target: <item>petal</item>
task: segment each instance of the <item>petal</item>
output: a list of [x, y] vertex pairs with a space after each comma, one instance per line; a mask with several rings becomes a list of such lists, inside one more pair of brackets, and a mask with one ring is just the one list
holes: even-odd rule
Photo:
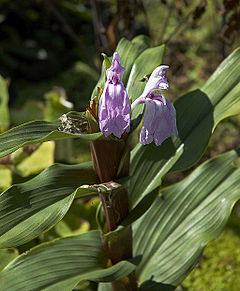
[[108, 136], [113, 133], [116, 137], [121, 138], [121, 135], [126, 131], [128, 132], [130, 129], [130, 120], [131, 108], [130, 101], [127, 94], [126, 90], [121, 81], [116, 84], [112, 84], [109, 80], [105, 87], [99, 103], [99, 124], [101, 132], [106, 136]]
[[165, 76], [166, 72], [167, 74], [168, 66], [164, 65], [160, 65], [162, 66], [157, 67], [152, 73], [145, 87], [144, 91], [142, 95], [146, 97], [157, 90], [168, 89], [169, 85]]
[[162, 142], [173, 134], [178, 137], [178, 134], [176, 126], [176, 114], [175, 109], [168, 99], [166, 99], [166, 104], [157, 99], [158, 100], [154, 100], [156, 107], [156, 118], [155, 118], [153, 126], [154, 130], [154, 140], [156, 145], [159, 146]]
[[143, 145], [151, 143], [153, 140], [153, 133], [154, 135], [153, 126], [154, 121], [156, 112], [156, 110], [154, 102], [149, 98], [146, 98], [145, 112], [144, 115], [143, 123], [140, 134], [140, 143], [145, 144]]
[[144, 115], [143, 124], [140, 134], [140, 143], [145, 144], [149, 144], [154, 140], [156, 145], [159, 146], [162, 142], [173, 134], [178, 137], [178, 133], [176, 125], [176, 112], [174, 106], [170, 103], [168, 99], [166, 99], [166, 103], [163, 102], [162, 96], [158, 95], [153, 98], [153, 99], [149, 98], [145, 98], [145, 111]]
[[177, 137], [179, 136], [178, 133], [177, 127], [176, 124], [176, 112], [175, 108], [166, 97], [166, 104], [168, 108], [169, 112], [169, 117], [171, 121], [172, 126], [172, 130], [173, 134]]

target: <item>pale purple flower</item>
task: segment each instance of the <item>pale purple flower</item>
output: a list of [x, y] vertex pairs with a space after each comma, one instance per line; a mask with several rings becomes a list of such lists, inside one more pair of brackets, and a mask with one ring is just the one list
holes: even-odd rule
[[145, 144], [149, 144], [154, 140], [156, 145], [158, 146], [173, 133], [176, 136], [178, 136], [176, 125], [176, 114], [175, 109], [168, 99], [163, 99], [161, 95], [152, 95], [152, 97], [145, 98], [145, 107], [146, 105], [145, 111], [142, 128], [140, 134], [140, 143]]
[[[132, 111], [138, 104], [145, 103], [145, 110], [142, 128], [140, 134], [140, 143], [144, 144], [149, 144], [154, 140], [156, 145], [159, 146], [162, 142], [173, 134], [177, 137], [178, 133], [176, 125], [176, 112], [174, 106], [170, 103], [168, 99], [164, 97], [162, 90], [168, 89], [169, 85], [165, 76], [168, 69], [168, 66], [163, 65], [156, 68], [151, 75], [145, 87], [144, 91], [140, 97], [136, 99], [132, 105]], [[154, 95], [155, 91], [160, 91], [162, 95]]]
[[125, 70], [120, 64], [120, 59], [119, 55], [116, 51], [113, 56], [113, 60], [111, 65], [106, 73], [107, 77], [107, 81], [104, 88], [102, 95], [100, 99], [98, 113], [99, 124], [101, 132], [106, 136], [108, 136], [112, 134], [120, 139], [124, 132], [129, 132], [130, 128], [130, 124], [131, 106], [126, 90], [121, 80], [123, 73]]

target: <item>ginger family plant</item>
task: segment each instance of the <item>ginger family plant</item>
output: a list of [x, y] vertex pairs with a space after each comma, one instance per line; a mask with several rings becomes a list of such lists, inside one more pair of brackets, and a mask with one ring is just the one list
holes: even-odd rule
[[[74, 165], [55, 164], [27, 182], [12, 186], [0, 195], [0, 247], [4, 250], [23, 244], [52, 227], [63, 218], [76, 198], [95, 196], [100, 196], [101, 203], [96, 215], [99, 229], [41, 244], [18, 256], [7, 265], [0, 273], [0, 290], [73, 290], [81, 280], [97, 281], [99, 290], [172, 290], [183, 281], [196, 264], [206, 244], [220, 234], [229, 216], [234, 203], [240, 198], [240, 173], [238, 160], [239, 150], [235, 149], [208, 161], [197, 168], [183, 181], [165, 188], [161, 188], [162, 180], [167, 173], [184, 170], [195, 164], [203, 154], [214, 129], [222, 119], [240, 113], [240, 49], [235, 50], [219, 67], [203, 87], [178, 98], [173, 107], [162, 91], [168, 88], [168, 82], [166, 78], [167, 66], [161, 65], [165, 47], [148, 48], [146, 38], [140, 36], [130, 41], [122, 39], [118, 45], [112, 60], [105, 55], [99, 82], [93, 92], [89, 107], [85, 113], [71, 112], [54, 122], [35, 121], [23, 124], [0, 135], [0, 154], [4, 156], [25, 145], [59, 139], [78, 138], [89, 141], [93, 162]], [[131, 141], [140, 129], [140, 142], [135, 145]]]

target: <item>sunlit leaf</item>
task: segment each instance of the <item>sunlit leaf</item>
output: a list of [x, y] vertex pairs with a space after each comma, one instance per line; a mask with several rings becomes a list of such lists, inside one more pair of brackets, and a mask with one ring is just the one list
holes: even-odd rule
[[[71, 205], [76, 193], [77, 189], [84, 183], [94, 184], [97, 180], [90, 162], [78, 165], [66, 165], [56, 164], [48, 168], [34, 178], [24, 183], [12, 186], [0, 195], [0, 248], [16, 246], [25, 243], [51, 227], [61, 220], [68, 210]], [[91, 195], [81, 190], [81, 196], [79, 192], [78, 197], [85, 197]]]
[[7, 155], [15, 151], [21, 147], [32, 144], [34, 144], [46, 141], [63, 139], [72, 138], [81, 138], [85, 140], [94, 140], [102, 136], [102, 132], [91, 134], [78, 134], [80, 133], [74, 134], [68, 133], [58, 130], [61, 124], [60, 120], [55, 122], [35, 121], [26, 123], [16, 127], [0, 135], [0, 157]]
[[0, 274], [1, 289], [14, 291], [25, 290], [39, 290], [56, 291], [58, 290], [71, 291], [78, 282], [82, 280], [90, 280], [98, 282], [105, 282], [117, 280], [131, 273], [136, 267], [136, 263], [134, 260], [130, 261], [122, 261], [115, 265], [107, 268], [108, 259], [104, 247], [104, 243], [99, 231], [92, 231], [84, 234], [57, 240], [53, 242], [42, 244], [32, 249], [28, 252], [18, 257], [9, 264]]
[[196, 169], [191, 175], [175, 185], [166, 188], [161, 190], [161, 197], [157, 198], [147, 213], [133, 225], [134, 241], [134, 251], [135, 255], [143, 255], [140, 265], [137, 269], [137, 273], [141, 281], [150, 280], [159, 283], [164, 283], [176, 286], [184, 279], [196, 264], [204, 248], [209, 241], [217, 237], [221, 232], [226, 223], [234, 204], [240, 197], [240, 169], [234, 166], [233, 161], [239, 156], [238, 151], [233, 150], [208, 161]]

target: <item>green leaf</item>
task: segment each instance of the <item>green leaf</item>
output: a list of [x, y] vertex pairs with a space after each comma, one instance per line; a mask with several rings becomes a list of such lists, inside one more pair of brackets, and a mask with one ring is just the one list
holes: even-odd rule
[[39, 121], [32, 121], [34, 122], [29, 122], [16, 127], [0, 135], [0, 157], [5, 156], [15, 151], [21, 147], [32, 144], [34, 144], [46, 141], [63, 139], [74, 138], [81, 138], [88, 141], [97, 139], [102, 136], [102, 132], [90, 134], [72, 134], [68, 133], [58, 130], [59, 126], [61, 125], [60, 121], [51, 122]]
[[240, 48], [233, 52], [230, 56], [223, 61], [201, 90], [197, 90], [190, 93], [177, 100], [174, 104], [176, 108], [178, 116], [177, 121], [181, 142], [184, 143], [184, 152], [182, 156], [174, 166], [171, 171], [182, 170], [188, 168], [198, 161], [204, 152], [210, 137], [214, 129], [220, 121], [227, 117], [235, 115], [240, 113]]
[[9, 125], [10, 120], [9, 116], [8, 105], [8, 98], [9, 100], [7, 85], [5, 80], [0, 76], [0, 128], [2, 127], [7, 128]]
[[[208, 144], [210, 136], [218, 123], [225, 118], [240, 113], [240, 49], [237, 49], [221, 64], [213, 75], [201, 90], [196, 90], [185, 95], [180, 98], [174, 103], [177, 113], [177, 125], [180, 139], [174, 138], [166, 140], [162, 145], [158, 147], [153, 144], [146, 146], [140, 145], [133, 150], [131, 164], [131, 203], [134, 204], [139, 198], [139, 196], [144, 196], [148, 191], [147, 187], [154, 188], [150, 185], [153, 178], [155, 182], [153, 187], [158, 187], [161, 183], [161, 179], [167, 172], [161, 170], [163, 166], [173, 159], [175, 163], [172, 167], [170, 171], [178, 171], [186, 169], [194, 165], [202, 156]], [[175, 155], [179, 155], [179, 151], [183, 146], [183, 152], [180, 158], [174, 158]], [[147, 161], [146, 166], [142, 161]], [[141, 183], [138, 182], [141, 178]]]
[[117, 46], [116, 50], [119, 54], [120, 56], [121, 64], [125, 69], [122, 80], [123, 83], [126, 87], [134, 62], [140, 54], [148, 48], [149, 44], [148, 39], [143, 36], [139, 36], [130, 41], [124, 38], [121, 39]]
[[[131, 165], [130, 196], [130, 200], [131, 206], [134, 206], [137, 202], [159, 186], [161, 184], [162, 178], [172, 167], [180, 157], [183, 152], [183, 145], [176, 150], [174, 145], [170, 138], [158, 149], [153, 143], [144, 148], [139, 143], [132, 152], [131, 155], [132, 162]], [[161, 160], [157, 161], [156, 150], [158, 151], [158, 154], [161, 158]], [[141, 181], [141, 183], [138, 182]]]
[[136, 266], [135, 260], [129, 261], [122, 261], [111, 267], [107, 268], [107, 255], [104, 249], [104, 244], [99, 231], [92, 231], [81, 235], [60, 239], [53, 242], [43, 244], [18, 257], [7, 266], [0, 274], [0, 279], [2, 290], [6, 290], [17, 291], [21, 290], [32, 291], [36, 290], [56, 291], [60, 290], [71, 291], [78, 282], [82, 280], [91, 280], [97, 282], [107, 282], [120, 279], [135, 270]]
[[142, 49], [141, 50], [142, 52], [145, 48], [146, 50], [150, 45], [151, 40], [148, 36], [141, 34], [142, 35], [137, 35], [137, 36], [133, 38], [131, 42], [134, 44], [138, 44], [140, 45]]
[[10, 248], [12, 249], [0, 249], [0, 271], [11, 261], [16, 257], [18, 256], [18, 251], [16, 249]]
[[68, 210], [77, 192], [79, 197], [89, 196], [91, 193], [82, 189], [78, 192], [78, 188], [85, 183], [92, 184], [98, 182], [90, 162], [78, 165], [66, 165], [56, 164], [48, 168], [34, 178], [24, 183], [12, 186], [0, 195], [0, 248], [16, 246], [25, 243], [51, 227], [61, 220]]
[[157, 198], [147, 213], [133, 225], [134, 243], [134, 255], [144, 255], [137, 269], [137, 273], [141, 281], [150, 280], [151, 278], [158, 283], [164, 283], [176, 286], [187, 276], [197, 262], [204, 248], [209, 241], [215, 239], [221, 232], [226, 223], [234, 204], [240, 197], [240, 169], [235, 166], [234, 162], [239, 156], [239, 152], [234, 150], [210, 160], [199, 167], [190, 175], [182, 181], [174, 185], [161, 190], [161, 197]]
[[115, 230], [110, 232], [105, 235], [108, 239], [114, 239], [118, 237], [120, 233], [127, 229], [128, 226], [130, 225], [142, 216], [150, 207], [154, 201], [158, 194], [158, 189], [156, 189], [146, 195], [129, 213], [127, 216]]
[[[106, 70], [111, 66], [111, 62], [107, 55], [104, 53], [100, 54], [103, 56], [105, 63]], [[106, 79], [106, 74], [105, 76], [105, 81]]]

